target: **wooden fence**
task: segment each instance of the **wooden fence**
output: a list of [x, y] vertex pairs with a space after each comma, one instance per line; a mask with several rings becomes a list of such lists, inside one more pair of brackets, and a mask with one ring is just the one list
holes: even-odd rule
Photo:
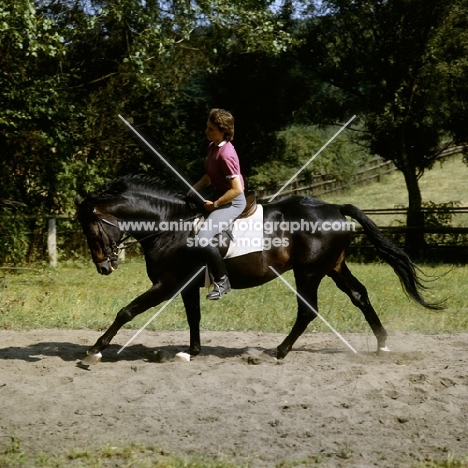
[[[425, 242], [420, 246], [420, 258], [429, 261], [459, 263], [468, 263], [468, 207], [425, 207], [420, 211], [425, 215], [426, 225], [420, 228], [406, 226], [407, 208], [375, 209], [363, 210], [378, 226], [384, 236], [400, 247], [404, 248], [406, 234], [411, 231], [421, 233]], [[374, 247], [366, 237], [362, 228], [357, 224], [349, 252], [359, 258], [374, 259], [376, 255]], [[441, 217], [450, 219], [444, 221]]]
[[[336, 191], [340, 191], [355, 185], [360, 185], [375, 180], [379, 181], [382, 176], [396, 170], [392, 161], [382, 161], [380, 157], [375, 157], [355, 174], [345, 183], [338, 180], [328, 175], [310, 175], [307, 180], [303, 176], [297, 179], [286, 189], [281, 192], [281, 196], [306, 194], [316, 196]], [[284, 183], [280, 183], [273, 187], [266, 188], [262, 187], [256, 188], [257, 197], [262, 200], [266, 200], [271, 196], [277, 193]]]
[[[312, 175], [307, 178], [301, 177], [292, 182], [291, 186], [287, 189], [281, 192], [281, 196], [292, 195], [305, 195], [318, 196], [333, 192], [345, 190], [353, 186], [365, 184], [375, 180], [380, 181], [380, 177], [398, 170], [392, 161], [385, 161], [381, 158], [376, 156], [363, 166], [345, 182], [336, 179], [328, 175]], [[256, 187], [257, 197], [261, 200], [265, 200], [277, 193], [283, 186], [285, 182], [281, 182], [272, 187]], [[463, 150], [463, 146], [449, 148], [440, 154], [439, 159], [443, 159], [459, 153]]]

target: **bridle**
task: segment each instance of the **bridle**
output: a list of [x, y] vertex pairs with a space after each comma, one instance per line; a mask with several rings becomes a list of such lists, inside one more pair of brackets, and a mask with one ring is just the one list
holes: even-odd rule
[[[106, 261], [110, 263], [117, 262], [119, 254], [120, 245], [128, 236], [118, 242], [113, 239], [104, 228], [103, 224], [107, 224], [116, 228], [120, 230], [118, 225], [104, 218], [99, 217], [95, 212], [97, 219], [97, 223], [99, 234], [101, 239], [104, 256], [104, 260], [98, 261], [94, 261], [95, 265], [100, 264]], [[110, 241], [108, 242], [104, 241], [106, 237]]]
[[[124, 244], [125, 240], [126, 241], [133, 236], [129, 233], [117, 242], [109, 236], [106, 230], [104, 229], [103, 224], [107, 224], [120, 230], [118, 224], [112, 222], [105, 218], [100, 217], [95, 214], [97, 218], [98, 222], [98, 228], [102, 243], [103, 247], [104, 255], [107, 257], [103, 260], [113, 261], [117, 261], [118, 257], [120, 251], [124, 250], [140, 242], [149, 238], [158, 236], [162, 233], [159, 232], [153, 233], [141, 239], [137, 240]], [[104, 232], [106, 237], [111, 240], [110, 245], [106, 245], [104, 238]]]

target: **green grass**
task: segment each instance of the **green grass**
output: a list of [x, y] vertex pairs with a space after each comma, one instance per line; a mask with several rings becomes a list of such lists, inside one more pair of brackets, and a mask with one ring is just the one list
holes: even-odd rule
[[[110, 276], [104, 277], [96, 273], [93, 263], [79, 264], [62, 264], [56, 269], [47, 268], [32, 270], [0, 270], [0, 309], [0, 329], [66, 328], [103, 330], [109, 326], [121, 308], [147, 289], [151, 285], [146, 276], [144, 261], [138, 258], [124, 263]], [[435, 266], [423, 265], [424, 272], [432, 278], [426, 296], [429, 301], [436, 302], [446, 298], [446, 310], [434, 312], [427, 310], [409, 300], [402, 290], [399, 281], [390, 266], [383, 264], [356, 264], [350, 264], [351, 271], [368, 289], [371, 301], [387, 329], [427, 333], [452, 333], [468, 331], [468, 298], [464, 292], [468, 279], [468, 266], [451, 267], [446, 265]], [[220, 302], [204, 300], [205, 289], [201, 290], [202, 300], [202, 329], [225, 331], [254, 331], [288, 333], [296, 317], [296, 299], [294, 293], [278, 279], [258, 288], [234, 291]], [[348, 297], [337, 288], [331, 279], [326, 277], [319, 288], [319, 310], [331, 324], [341, 332], [368, 332], [369, 328], [360, 311], [352, 305]], [[179, 296], [149, 325], [148, 330], [184, 330], [188, 328], [182, 302]], [[162, 305], [161, 304], [136, 318], [125, 327], [140, 328]], [[329, 330], [318, 319], [308, 327], [308, 332]], [[283, 277], [294, 286], [293, 275], [290, 271]]]
[[[95, 449], [86, 449], [82, 450], [76, 449], [64, 454], [54, 456], [41, 453], [32, 455], [21, 449], [18, 440], [12, 439], [10, 446], [0, 452], [0, 467], [5, 468], [113, 468], [117, 466], [129, 468], [254, 468], [254, 464], [248, 462], [241, 465], [221, 457], [216, 458], [196, 456], [188, 458], [175, 457], [160, 449], [140, 444], [108, 445]], [[330, 457], [349, 458], [351, 454], [347, 451], [343, 453], [336, 453], [311, 455], [305, 459], [285, 462], [281, 461], [276, 464], [276, 468], [284, 468], [320, 466], [322, 461]], [[468, 459], [462, 460], [449, 456], [446, 460], [428, 461], [421, 464], [408, 466], [408, 468], [468, 468]]]
[[[137, 468], [254, 468], [254, 464], [248, 462], [241, 465], [229, 460], [225, 460], [221, 458], [199, 457], [182, 458], [173, 456], [158, 448], [139, 444], [109, 445], [96, 449], [87, 449], [83, 450], [75, 449], [65, 454], [53, 456], [40, 453], [34, 455], [22, 450], [18, 441], [13, 439], [10, 446], [0, 453], [0, 467], [5, 468], [112, 468], [116, 467]], [[281, 461], [276, 464], [276, 468], [286, 468], [320, 466], [322, 461], [330, 457], [337, 457], [341, 459], [349, 457], [349, 452], [335, 454], [323, 454], [311, 455], [305, 459], [285, 462]], [[449, 456], [447, 460], [431, 461], [416, 465], [408, 465], [408, 468], [468, 468], [468, 459], [462, 460]]]
[[120, 467], [133, 468], [247, 468], [247, 464], [242, 466], [227, 460], [204, 457], [192, 457], [188, 459], [173, 456], [158, 448], [137, 444], [106, 446], [97, 449], [73, 450], [68, 453], [56, 456], [46, 455], [42, 453], [32, 455], [21, 449], [18, 440], [13, 440], [9, 448], [0, 453], [0, 467], [5, 468], [108, 468]]
[[468, 459], [462, 460], [454, 458], [450, 456], [447, 460], [441, 461], [433, 461], [414, 466], [413, 468], [468, 468]]

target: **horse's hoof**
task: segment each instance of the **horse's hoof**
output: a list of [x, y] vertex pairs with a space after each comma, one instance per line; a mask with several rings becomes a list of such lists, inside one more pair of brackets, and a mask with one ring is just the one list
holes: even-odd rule
[[275, 358], [279, 361], [283, 360], [287, 355], [289, 353], [286, 351], [282, 351], [284, 350], [277, 349]]
[[175, 359], [179, 361], [188, 362], [192, 359], [191, 358], [190, 354], [184, 352], [180, 352], [176, 354]]
[[96, 353], [91, 353], [87, 352], [87, 356], [83, 359], [82, 358], [81, 364], [85, 366], [94, 365], [99, 363], [102, 357], [102, 355], [100, 352]]
[[387, 346], [383, 347], [379, 347], [377, 351], [377, 355], [382, 356], [380, 355], [385, 355], [391, 351]]
[[276, 360], [278, 359], [278, 351], [275, 349], [267, 349], [263, 351], [263, 354], [267, 355], [272, 358]]

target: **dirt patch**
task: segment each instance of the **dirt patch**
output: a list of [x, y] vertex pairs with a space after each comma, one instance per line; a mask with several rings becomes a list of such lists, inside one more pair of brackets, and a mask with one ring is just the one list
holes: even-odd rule
[[221, 456], [257, 467], [273, 467], [280, 462], [305, 459], [318, 461], [323, 467], [407, 467], [427, 459], [446, 459], [450, 454], [461, 458], [468, 455], [468, 353], [468, 334], [430, 336], [398, 333], [391, 336], [388, 342], [392, 352], [382, 357], [375, 356], [375, 340], [371, 334], [350, 334], [344, 336], [358, 351], [357, 356], [332, 334], [309, 334], [303, 336], [285, 360], [278, 363], [265, 352], [275, 348], [285, 336], [273, 334], [202, 332], [203, 347], [201, 355], [189, 362], [176, 361], [176, 353], [184, 350], [188, 340], [188, 332], [143, 333], [119, 355], [118, 350], [135, 332], [126, 330], [119, 333], [111, 346], [104, 351], [103, 362], [86, 370], [76, 365], [100, 333], [86, 330], [40, 330], [25, 332], [2, 330], [0, 334], [0, 446], [8, 445], [12, 436], [20, 440], [22, 449], [56, 454], [74, 448], [97, 447], [106, 444], [137, 442], [159, 447], [166, 453], [177, 455], [207, 454]]

